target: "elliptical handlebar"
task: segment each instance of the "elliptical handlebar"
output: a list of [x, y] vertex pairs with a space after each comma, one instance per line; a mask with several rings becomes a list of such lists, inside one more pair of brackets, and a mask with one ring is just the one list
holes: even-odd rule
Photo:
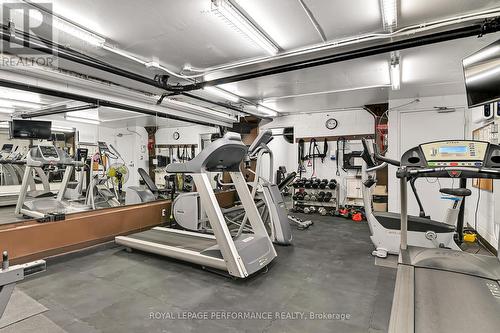
[[388, 158], [384, 156], [379, 153], [378, 148], [375, 142], [373, 144], [373, 152], [370, 151], [369, 146], [368, 140], [366, 138], [362, 138], [363, 149], [363, 153], [361, 157], [365, 160], [369, 169], [373, 171], [374, 170], [382, 169], [388, 165], [388, 164], [399, 167], [401, 165], [400, 161]]
[[400, 161], [399, 161], [392, 159], [386, 157], [377, 153], [374, 153], [374, 156], [377, 161], [385, 162], [386, 163], [395, 166], [399, 167], [401, 165]]

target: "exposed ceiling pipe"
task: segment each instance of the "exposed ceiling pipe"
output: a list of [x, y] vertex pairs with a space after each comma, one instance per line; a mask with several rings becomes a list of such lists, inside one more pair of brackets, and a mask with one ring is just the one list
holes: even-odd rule
[[233, 111], [241, 113], [242, 112], [247, 115], [249, 114], [245, 112], [240, 108], [239, 108], [223, 103], [214, 102], [202, 97], [194, 95], [190, 93], [182, 93], [182, 95], [201, 101], [214, 104], [219, 106], [224, 107]]
[[[48, 41], [49, 45], [34, 36], [30, 36], [30, 44], [36, 43], [36, 49], [42, 52], [53, 54], [55, 50], [59, 57], [107, 72], [151, 85], [165, 90], [179, 93], [196, 90], [206, 87], [236, 82], [265, 76], [277, 74], [323, 65], [405, 49], [447, 41], [499, 31], [500, 26], [498, 17], [480, 24], [478, 23], [469, 26], [412, 38], [381, 44], [316, 58], [296, 62], [234, 75], [218, 79], [181, 85], [172, 85], [168, 83], [169, 75], [159, 75], [154, 80], [91, 58], [64, 47]], [[9, 28], [4, 25], [1, 34], [2, 39], [20, 44], [26, 43], [24, 32], [19, 32], [23, 37], [13, 36], [4, 30]]]
[[463, 38], [474, 36], [480, 36], [500, 30], [500, 18], [496, 18], [483, 23], [455, 29], [397, 41], [390, 42], [385, 44], [371, 46], [359, 49], [296, 62], [252, 71], [221, 78], [183, 86], [176, 86], [174, 91], [187, 91], [202, 88], [206, 86], [214, 86], [242, 81], [277, 74], [334, 63], [360, 58], [416, 47], [428, 45]]
[[304, 1], [305, 0], [298, 0], [299, 3], [306, 14], [311, 23], [324, 43], [327, 42], [327, 38], [322, 28], [318, 22], [309, 8]]
[[198, 68], [188, 65], [185, 66], [184, 71], [199, 72], [195, 75], [189, 75], [172, 73], [179, 78], [200, 78], [209, 74], [226, 70], [231, 70], [246, 66], [256, 65], [278, 60], [283, 60], [294, 57], [307, 55], [316, 52], [332, 50], [336, 48], [352, 45], [356, 45], [361, 43], [379, 40], [386, 40], [401, 37], [413, 36], [415, 34], [446, 27], [471, 21], [480, 21], [500, 15], [500, 7], [487, 10], [434, 21], [417, 24], [399, 29], [393, 32], [383, 33], [372, 33], [358, 36], [350, 37], [340, 40], [336, 40], [283, 52], [275, 56], [269, 56], [243, 60], [236, 62], [205, 68]]
[[50, 96], [67, 99], [93, 104], [105, 107], [107, 107], [130, 111], [146, 115], [175, 120], [214, 127], [213, 123], [190, 119], [186, 119], [179, 117], [157, 112], [147, 109], [101, 99], [91, 98], [86, 96], [54, 90], [16, 82], [0, 79], [0, 86], [15, 89], [28, 91], [45, 95]]
[[[161, 80], [156, 80], [131, 72], [96, 59], [64, 46], [55, 43], [49, 40], [34, 36], [19, 30], [16, 30], [13, 36], [9, 31], [9, 27], [5, 25], [2, 25], [2, 30], [0, 30], [1, 38], [6, 41], [16, 43], [20, 45], [34, 45], [33, 49], [48, 54], [54, 54], [63, 59], [101, 70], [106, 72], [112, 74], [143, 83], [161, 89], [166, 90], [167, 86], [163, 85]], [[205, 99], [205, 102], [224, 107], [230, 109], [234, 109], [224, 104]], [[241, 113], [251, 114], [243, 110], [239, 109], [237, 111]]]
[[31, 112], [30, 112], [23, 113], [19, 116], [24, 119], [46, 116], [54, 115], [69, 112], [80, 111], [99, 108], [98, 107], [98, 105], [94, 104], [89, 104], [85, 105], [81, 105], [72, 107], [66, 107], [66, 106], [54, 108], [49, 108]]

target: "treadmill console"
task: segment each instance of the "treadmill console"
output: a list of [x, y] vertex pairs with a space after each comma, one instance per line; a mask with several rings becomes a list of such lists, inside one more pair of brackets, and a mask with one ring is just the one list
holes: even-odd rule
[[85, 162], [86, 161], [88, 157], [88, 152], [90, 151], [86, 148], [77, 148], [77, 151], [75, 155], [75, 160], [77, 161], [81, 161]]
[[38, 146], [38, 150], [42, 159], [46, 161], [59, 161], [59, 155], [55, 146]]
[[[401, 158], [401, 168], [399, 168], [397, 174], [398, 178], [409, 176], [412, 170], [420, 170], [417, 177], [466, 178], [500, 178], [500, 174], [496, 175], [486, 172], [480, 170], [493, 169], [498, 169], [500, 172], [500, 146], [481, 141], [463, 140], [457, 140], [455, 141], [440, 141], [425, 143], [406, 151]], [[432, 171], [426, 172], [426, 169], [436, 169]], [[436, 170], [440, 168], [445, 168], [447, 169]], [[411, 175], [415, 176], [415, 172]]]
[[420, 146], [429, 167], [461, 166], [467, 166], [482, 167], [489, 144], [487, 142], [471, 141], [443, 141], [441, 142], [435, 142], [424, 144]]
[[1, 147], [1, 152], [6, 153], [11, 153], [13, 148], [13, 144], [3, 144], [2, 149]]

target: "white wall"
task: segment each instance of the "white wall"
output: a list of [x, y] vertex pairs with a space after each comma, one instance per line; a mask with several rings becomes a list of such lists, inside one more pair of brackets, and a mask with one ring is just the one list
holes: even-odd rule
[[[481, 236], [485, 238], [488, 242], [494, 246], [498, 246], [498, 227], [492, 222], [500, 219], [500, 211], [496, 210], [495, 203], [500, 203], [500, 181], [495, 179], [493, 187], [494, 192], [485, 191], [472, 187], [472, 181], [468, 180], [468, 188], [472, 190], [472, 195], [467, 198], [466, 211], [466, 219], [470, 225], [477, 228], [477, 230]], [[469, 129], [469, 134], [468, 138], [472, 138], [472, 131], [485, 125], [487, 122], [482, 119], [482, 107], [469, 109], [470, 114]], [[478, 207], [477, 212], [477, 227], [476, 224], [476, 207]], [[498, 118], [495, 121], [500, 122]], [[479, 199], [479, 206], [478, 203], [478, 197]]]
[[[373, 134], [374, 130], [374, 119], [372, 115], [363, 109], [356, 109], [324, 113], [302, 114], [285, 116], [276, 118], [272, 121], [261, 125], [260, 130], [267, 129], [289, 127], [294, 127], [294, 139], [327, 136], [342, 136], [362, 134]], [[285, 166], [288, 172], [297, 171], [298, 167], [298, 148], [296, 143], [292, 144], [287, 143], [284, 138], [277, 136], [269, 145], [273, 152], [274, 156], [274, 167], [275, 171], [280, 166]], [[341, 186], [341, 203], [344, 199], [345, 195], [345, 178], [346, 174], [341, 170], [340, 176], [335, 175], [337, 171], [335, 158], [336, 146], [336, 141], [330, 141], [327, 156], [323, 164], [318, 158], [315, 162], [315, 176], [319, 178], [336, 179]], [[338, 127], [333, 130], [326, 129], [325, 123], [330, 118], [335, 118], [338, 122]], [[361, 143], [356, 141], [347, 144], [347, 149], [354, 150], [362, 150]], [[313, 172], [312, 166], [308, 166], [306, 161], [306, 173], [302, 177], [311, 177]], [[323, 152], [323, 140], [318, 140], [320, 152]], [[305, 142], [305, 154], [308, 154], [309, 143]], [[263, 163], [263, 170], [267, 170], [269, 164]], [[353, 174], [352, 170], [347, 174]]]
[[[201, 146], [201, 134], [217, 133], [218, 129], [214, 127], [199, 125], [191, 125], [191, 126], [168, 128], [159, 128], [156, 133], [155, 137], [157, 145], [197, 145], [195, 151], [197, 155]], [[175, 132], [179, 132], [180, 136], [178, 140], [174, 140], [173, 136]]]
[[[65, 120], [52, 120], [53, 126], [71, 127], [75, 128], [77, 132], [77, 145], [83, 145], [89, 148], [89, 154], [94, 154], [97, 150], [97, 146], [88, 146], [85, 144], [90, 144], [94, 145], [99, 141], [103, 141], [117, 149], [129, 170], [129, 179], [124, 186], [125, 190], [129, 186], [134, 186], [139, 185], [139, 176], [137, 170], [139, 167], [148, 170], [148, 152], [147, 147], [148, 135], [144, 127], [132, 126], [125, 128], [111, 128], [100, 125], [96, 125], [77, 122], [69, 122]], [[110, 162], [122, 162], [120, 159]], [[85, 140], [82, 142], [78, 140]]]

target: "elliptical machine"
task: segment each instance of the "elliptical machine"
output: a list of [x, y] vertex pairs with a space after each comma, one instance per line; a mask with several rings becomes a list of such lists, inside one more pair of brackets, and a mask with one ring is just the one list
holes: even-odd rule
[[[399, 166], [400, 162], [382, 156], [376, 152], [376, 146], [371, 153], [368, 141], [365, 139], [362, 140], [364, 150], [361, 156], [363, 160], [362, 169], [362, 174], [363, 186], [362, 190], [366, 216], [371, 233], [370, 237], [376, 249], [372, 253], [373, 255], [384, 259], [389, 254], [399, 254], [400, 238], [400, 214], [387, 212], [374, 212], [372, 209], [372, 191], [373, 187], [376, 183], [376, 171], [385, 168], [388, 164]], [[462, 188], [452, 189], [441, 189], [442, 193], [454, 196], [461, 199], [453, 204], [454, 208], [452, 213], [448, 212], [446, 223], [433, 220], [425, 216], [425, 213], [415, 188], [414, 183], [410, 183], [420, 208], [420, 216], [408, 216], [408, 243], [415, 246], [431, 248], [450, 248], [456, 250], [461, 250], [455, 241], [456, 235], [455, 220], [451, 220], [457, 216], [463, 197], [470, 195], [470, 190]]]
[[[290, 245], [292, 242], [292, 234], [284, 201], [281, 194], [281, 190], [274, 182], [274, 176], [273, 157], [272, 152], [267, 145], [272, 139], [272, 132], [268, 130], [260, 133], [248, 150], [245, 162], [248, 171], [254, 175], [253, 181], [246, 183], [251, 189], [252, 198], [256, 201], [256, 206], [265, 224], [271, 239], [275, 243], [281, 245]], [[204, 232], [209, 231], [208, 219], [203, 214], [198, 192], [181, 193], [174, 201], [172, 205], [173, 215], [177, 223], [185, 229]], [[236, 237], [240, 235], [245, 231], [249, 231], [248, 217], [242, 205], [222, 210], [228, 223], [237, 226]], [[269, 155], [269, 179], [264, 178], [261, 174], [263, 155]], [[229, 183], [222, 183], [218, 177], [216, 180], [220, 186], [232, 186], [235, 184]], [[252, 160], [256, 161], [255, 171], [252, 171], [249, 167]]]
[[[110, 160], [112, 159], [116, 160], [120, 158], [119, 154], [113, 146], [109, 146], [104, 142], [98, 142], [98, 153], [94, 154], [91, 164], [96, 158], [98, 164], [96, 172], [91, 178], [90, 183], [87, 189], [86, 194], [85, 204], [91, 206], [92, 209], [101, 208], [117, 207], [121, 205], [118, 189], [115, 183], [108, 177], [107, 172], [111, 165]], [[92, 173], [93, 166], [91, 166], [91, 171]], [[114, 150], [112, 152], [109, 147]]]

